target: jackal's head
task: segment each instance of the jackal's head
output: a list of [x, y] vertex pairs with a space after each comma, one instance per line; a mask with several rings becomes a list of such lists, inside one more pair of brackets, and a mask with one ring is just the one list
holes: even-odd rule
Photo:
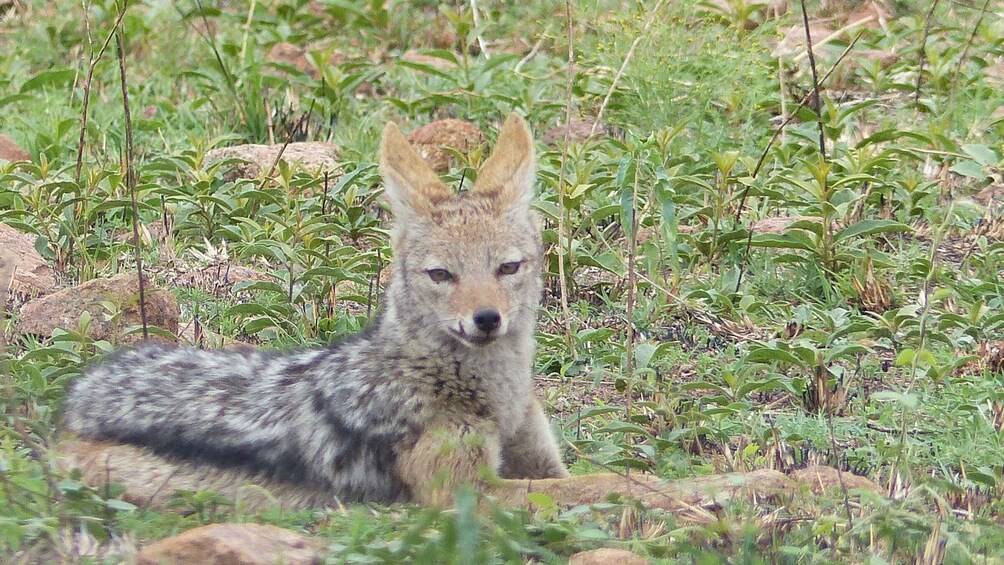
[[412, 331], [432, 332], [436, 337], [470, 346], [483, 346], [510, 335], [531, 335], [541, 291], [542, 243], [538, 223], [530, 208], [535, 172], [535, 162], [532, 137], [524, 119], [513, 113], [505, 122], [492, 155], [487, 159], [470, 192], [455, 193], [430, 169], [392, 122], [385, 129], [380, 151], [380, 167], [385, 185], [385, 192], [395, 216], [392, 243], [396, 257], [388, 297], [388, 323], [398, 323]]

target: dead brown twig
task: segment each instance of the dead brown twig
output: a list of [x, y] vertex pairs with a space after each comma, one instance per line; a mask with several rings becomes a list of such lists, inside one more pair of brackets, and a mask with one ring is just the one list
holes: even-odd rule
[[144, 340], [149, 339], [146, 305], [145, 284], [143, 274], [143, 266], [141, 250], [142, 243], [139, 234], [139, 220], [136, 190], [136, 176], [134, 162], [133, 132], [129, 102], [124, 48], [122, 38], [123, 31], [119, 29], [115, 35], [118, 57], [124, 116], [125, 140], [125, 154], [123, 158], [126, 185], [130, 193], [132, 217], [133, 240], [134, 256], [136, 263], [138, 282], [140, 315]]

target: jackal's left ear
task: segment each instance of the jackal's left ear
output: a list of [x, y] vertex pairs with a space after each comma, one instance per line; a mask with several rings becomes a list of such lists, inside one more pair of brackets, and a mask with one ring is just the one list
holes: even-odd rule
[[396, 124], [389, 122], [384, 130], [380, 150], [380, 171], [384, 181], [385, 194], [389, 201], [395, 216], [399, 217], [407, 214], [429, 215], [436, 204], [452, 196], [452, 192], [414, 149], [404, 136]]
[[527, 205], [532, 198], [535, 175], [535, 159], [532, 135], [524, 119], [515, 113], [511, 113], [508, 117], [499, 134], [495, 148], [483, 167], [471, 192], [490, 194], [495, 193], [502, 203], [508, 205]]

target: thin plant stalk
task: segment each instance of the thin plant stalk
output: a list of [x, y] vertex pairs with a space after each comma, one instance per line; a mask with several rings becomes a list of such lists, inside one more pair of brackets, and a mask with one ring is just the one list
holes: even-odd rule
[[926, 17], [924, 30], [920, 47], [918, 68], [914, 94], [914, 102], [918, 102], [920, 97], [924, 68], [926, 64], [926, 46], [927, 42], [933, 22], [933, 14], [940, 0], [933, 0]]
[[631, 205], [633, 211], [630, 220], [630, 225], [623, 227], [627, 231], [628, 243], [627, 276], [626, 319], [625, 329], [626, 333], [625, 350], [626, 359], [625, 368], [628, 380], [628, 385], [626, 391], [625, 408], [627, 422], [631, 421], [633, 405], [632, 401], [635, 377], [634, 356], [634, 314], [636, 302], [636, 286], [637, 282], [636, 271], [637, 237], [637, 215], [634, 211], [638, 198], [638, 187], [639, 179], [638, 166], [636, 162], [633, 181]]
[[969, 50], [982, 24], [984, 18], [988, 10], [990, 0], [985, 0], [975, 24], [968, 38], [958, 62], [954, 71], [951, 83], [951, 99], [954, 101], [957, 89], [957, 82], [961, 69], [967, 58]]
[[485, 59], [490, 59], [491, 57], [488, 51], [487, 46], [480, 29], [481, 23], [477, 0], [470, 0], [473, 22], [475, 27], [478, 31], [476, 39], [482, 55], [484, 55]]
[[818, 142], [820, 153], [824, 161], [826, 160], [825, 139], [821, 109], [821, 101], [819, 85], [820, 84], [814, 55], [809, 22], [805, 0], [800, 0], [801, 9], [804, 28], [807, 45], [807, 52], [810, 65], [812, 80], [814, 104], [814, 109], [817, 118], [818, 132]]
[[567, 39], [568, 43], [567, 52], [565, 126], [564, 138], [559, 169], [559, 177], [557, 185], [558, 197], [558, 239], [557, 243], [559, 288], [559, 296], [562, 312], [566, 346], [571, 356], [575, 357], [574, 343], [571, 327], [571, 317], [568, 305], [568, 288], [565, 265], [566, 251], [565, 245], [568, 245], [567, 256], [571, 257], [571, 245], [566, 218], [566, 170], [571, 129], [570, 125], [573, 94], [574, 32], [571, 0], [566, 0]]
[[125, 182], [130, 194], [132, 217], [133, 243], [137, 272], [139, 295], [139, 307], [144, 341], [149, 338], [142, 256], [141, 251], [142, 244], [139, 234], [139, 219], [136, 190], [137, 181], [133, 161], [134, 157], [133, 132], [129, 102], [125, 58], [125, 52], [122, 40], [121, 28], [115, 35], [118, 57], [124, 117], [125, 139], [125, 154], [123, 159], [125, 171]]

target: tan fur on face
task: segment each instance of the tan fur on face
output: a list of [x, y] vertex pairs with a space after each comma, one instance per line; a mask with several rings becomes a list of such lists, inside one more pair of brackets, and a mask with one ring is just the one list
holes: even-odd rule
[[[444, 335], [478, 333], [472, 316], [481, 309], [495, 310], [501, 314], [500, 326], [493, 336], [502, 337], [512, 332], [525, 335], [531, 334], [540, 288], [539, 270], [543, 254], [538, 223], [529, 205], [533, 192], [535, 158], [532, 138], [524, 120], [515, 114], [507, 119], [500, 133], [497, 145], [470, 192], [455, 194], [443, 185], [409, 145], [396, 127], [388, 126], [381, 150], [381, 169], [387, 181], [385, 191], [394, 214], [393, 243], [396, 254], [392, 293], [401, 292], [400, 301], [428, 309], [428, 318], [441, 320]], [[437, 285], [429, 282], [428, 271], [441, 268], [453, 275], [450, 282]], [[514, 275], [499, 275], [500, 265], [520, 261], [520, 271]]]

